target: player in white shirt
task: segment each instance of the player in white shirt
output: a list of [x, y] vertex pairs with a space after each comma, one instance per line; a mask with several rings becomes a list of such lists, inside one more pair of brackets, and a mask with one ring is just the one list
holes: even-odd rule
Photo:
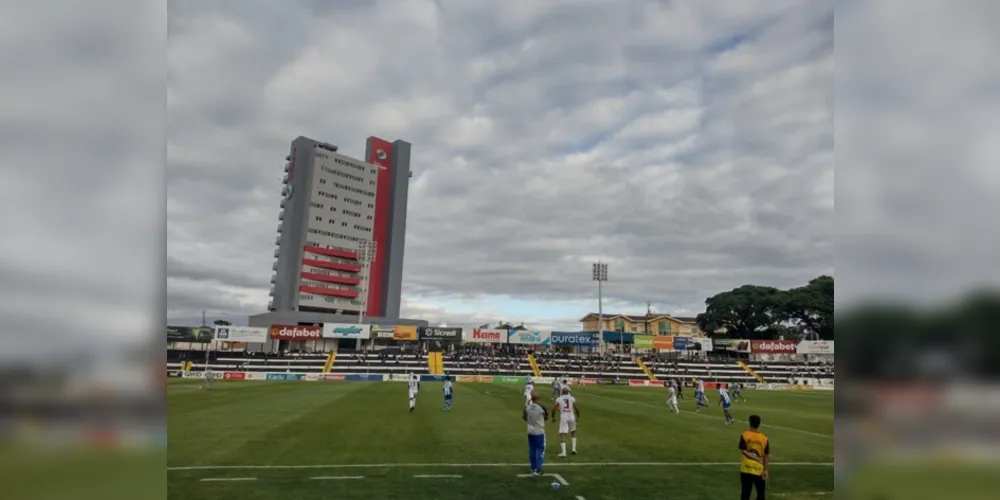
[[668, 391], [668, 401], [667, 399], [668, 408], [675, 413], [679, 413], [679, 409], [678, 405], [676, 383], [674, 380], [670, 380], [667, 385]]
[[214, 373], [211, 369], [207, 368], [204, 374], [204, 383], [202, 387], [204, 389], [211, 389], [214, 378]]
[[707, 397], [704, 391], [704, 381], [700, 379], [695, 380], [696, 393], [695, 397], [696, 405], [696, 411], [699, 413], [702, 407], [708, 407]]
[[524, 390], [525, 402], [525, 406], [531, 403], [531, 395], [534, 390], [534, 386], [529, 376], [526, 382]]
[[552, 419], [555, 420], [558, 413], [559, 417], [559, 430], [561, 441], [561, 452], [557, 457], [566, 457], [567, 440], [567, 435], [571, 435], [572, 454], [577, 455], [577, 449], [576, 424], [579, 418], [579, 411], [574, 397], [572, 396], [568, 387], [564, 387], [561, 391], [561, 396], [555, 401], [552, 412]]
[[568, 379], [563, 379], [560, 386], [560, 392], [562, 388], [568, 389], [570, 388], [569, 384]]
[[410, 412], [414, 411], [415, 407], [415, 402], [419, 387], [419, 377], [415, 374], [411, 374], [408, 384], [409, 394], [409, 410]]
[[559, 397], [561, 388], [561, 385], [558, 379], [553, 379], [552, 386], [552, 399], [553, 401]]
[[731, 404], [731, 399], [729, 394], [727, 390], [724, 385], [720, 384], [719, 386], [720, 400], [720, 405], [722, 406], [726, 420], [726, 425], [731, 425], [734, 420], [732, 414], [730, 410]]

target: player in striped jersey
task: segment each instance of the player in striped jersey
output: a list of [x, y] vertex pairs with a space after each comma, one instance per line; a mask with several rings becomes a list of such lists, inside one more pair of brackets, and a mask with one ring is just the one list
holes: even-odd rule
[[733, 417], [730, 409], [732, 401], [729, 394], [727, 390], [723, 384], [719, 384], [720, 401], [720, 405], [722, 406], [726, 420], [726, 425], [731, 425], [733, 422]]

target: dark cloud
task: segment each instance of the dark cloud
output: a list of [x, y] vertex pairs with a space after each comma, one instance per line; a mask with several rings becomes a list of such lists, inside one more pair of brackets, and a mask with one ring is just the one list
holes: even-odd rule
[[[406, 312], [434, 320], [478, 322], [466, 312], [448, 311], [447, 301], [497, 295], [570, 304], [591, 298], [590, 263], [599, 257], [611, 263], [609, 300], [631, 310], [650, 299], [693, 314], [702, 309], [705, 296], [749, 282], [792, 287], [832, 268], [832, 32], [832, 2], [768, 1], [738, 8], [730, 2], [501, 2], [474, 9], [462, 2], [411, 1], [387, 6], [363, 3], [331, 11], [315, 2], [282, 2], [280, 22], [264, 1], [229, 11], [201, 2], [171, 2], [169, 141], [168, 155], [171, 315], [196, 319], [201, 308], [237, 313], [266, 303], [278, 203], [280, 166], [290, 140], [301, 134], [337, 144], [346, 153], [361, 157], [367, 135], [406, 139], [414, 144], [404, 287]], [[529, 319], [572, 327], [575, 317]]]

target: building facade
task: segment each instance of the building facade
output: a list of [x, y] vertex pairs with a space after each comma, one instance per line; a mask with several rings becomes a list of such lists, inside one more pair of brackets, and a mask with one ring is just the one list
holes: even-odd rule
[[[292, 141], [290, 154], [286, 158], [275, 250], [269, 311], [353, 315], [364, 309], [365, 315], [390, 319], [399, 317], [408, 187], [411, 174], [409, 166], [410, 144], [404, 141], [389, 142], [375, 137], [368, 138], [365, 160], [361, 160], [340, 154], [337, 146], [299, 136]], [[375, 250], [368, 266], [359, 257], [359, 247], [368, 244]]]
[[598, 313], [590, 313], [584, 317], [580, 319], [583, 331], [596, 331], [600, 330], [647, 335], [687, 336], [702, 336], [703, 332], [699, 328], [694, 317], [677, 317], [659, 314], [637, 315], [627, 315], [608, 313], [603, 314], [603, 328], [600, 324]]

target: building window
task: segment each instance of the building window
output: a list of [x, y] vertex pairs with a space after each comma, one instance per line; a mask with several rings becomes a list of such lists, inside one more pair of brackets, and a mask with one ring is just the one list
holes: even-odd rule
[[317, 217], [316, 215], [315, 220], [318, 221], [322, 222], [322, 217], [318, 216]]

